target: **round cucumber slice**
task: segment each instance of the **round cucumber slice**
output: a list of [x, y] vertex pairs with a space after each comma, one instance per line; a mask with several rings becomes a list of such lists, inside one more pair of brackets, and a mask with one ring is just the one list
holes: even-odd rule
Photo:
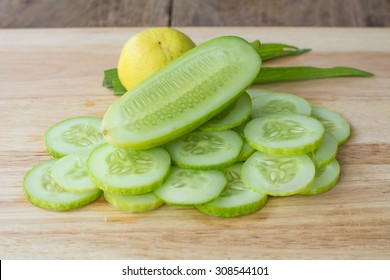
[[144, 149], [161, 145], [173, 140], [195, 129], [222, 111], [235, 101], [255, 79], [261, 67], [261, 58], [254, 48], [244, 39], [233, 36], [223, 36], [208, 41], [188, 51], [165, 67], [119, 98], [107, 111], [103, 119], [103, 133], [107, 141], [113, 145], [130, 149]]
[[184, 169], [176, 167], [173, 167], [169, 178], [160, 186], [155, 189], [154, 193], [167, 204], [181, 206], [192, 206], [206, 203], [218, 197], [225, 187], [227, 182], [226, 178], [222, 171], [216, 170], [198, 170]]
[[195, 206], [199, 211], [205, 214], [218, 217], [236, 217], [251, 214], [257, 211], [263, 207], [267, 201], [268, 196], [264, 193], [254, 191], [246, 186], [241, 179], [241, 171], [242, 163], [236, 163], [225, 169], [224, 173], [228, 181], [225, 190], [214, 200], [208, 203]]
[[283, 155], [290, 155], [307, 153], [316, 149], [319, 147], [322, 141], [324, 132], [324, 128], [320, 122], [316, 119], [303, 115], [291, 113], [277, 113], [273, 114], [268, 114], [264, 115], [260, 118], [252, 119], [246, 126], [244, 132], [248, 143], [257, 150], [267, 153]]
[[327, 131], [331, 133], [336, 139], [340, 146], [347, 141], [350, 135], [350, 126], [347, 120], [338, 113], [322, 107], [312, 106], [312, 116], [320, 120], [323, 125]]
[[29, 201], [39, 207], [46, 209], [58, 211], [64, 211], [79, 208], [91, 203], [96, 200], [102, 195], [102, 191], [98, 189], [86, 192], [80, 193], [67, 192], [55, 183], [50, 174], [51, 168], [58, 159], [53, 159], [40, 163], [35, 166], [25, 175], [23, 183], [24, 193]]
[[170, 157], [167, 151], [160, 147], [153, 148], [146, 150], [133, 151], [115, 147], [109, 144], [105, 144], [92, 151], [87, 162], [87, 166], [90, 177], [97, 187], [107, 192], [118, 194], [140, 194], [150, 192], [156, 187], [160, 185], [166, 179], [169, 174], [171, 164]]
[[334, 136], [328, 132], [326, 131], [325, 131], [323, 140], [319, 148], [314, 151], [308, 153], [308, 155], [312, 160], [316, 167], [316, 168], [320, 168], [324, 166], [334, 159], [336, 156], [338, 147], [338, 143]]
[[309, 157], [305, 154], [287, 156], [275, 155], [271, 155], [260, 152], [256, 152], [243, 164], [241, 172], [242, 179], [245, 184], [256, 191], [262, 192], [274, 196], [286, 196], [299, 193], [306, 188], [313, 182], [315, 174], [315, 166]]
[[245, 122], [251, 116], [252, 106], [252, 102], [250, 96], [245, 91], [244, 94], [231, 105], [223, 111], [214, 117], [199, 128], [199, 130], [206, 131], [210, 131], [225, 130], [233, 128], [238, 126]]
[[306, 115], [311, 115], [312, 109], [310, 103], [303, 98], [296, 95], [291, 94], [287, 93], [275, 93], [259, 96], [253, 99], [252, 106], [252, 117], [255, 118], [262, 116], [265, 114], [284, 112], [291, 113], [296, 113]]
[[135, 195], [122, 195], [104, 192], [104, 196], [107, 202], [115, 208], [123, 211], [135, 213], [147, 212], [158, 208], [162, 206], [164, 202], [151, 192], [143, 194]]
[[57, 123], [47, 130], [44, 136], [46, 149], [48, 153], [54, 157], [61, 157], [87, 149], [93, 148], [105, 143], [105, 141], [101, 132], [102, 122], [102, 118], [94, 117], [83, 116], [66, 119]]
[[237, 159], [237, 162], [242, 162], [249, 158], [256, 150], [251, 146], [249, 144], [245, 138], [244, 131], [245, 127], [248, 122], [246, 122], [235, 128], [233, 130], [239, 133], [243, 140], [243, 144]]
[[340, 172], [340, 166], [337, 160], [333, 159], [330, 163], [321, 168], [317, 169], [315, 174], [315, 178], [312, 184], [308, 187], [298, 194], [305, 195], [311, 195], [323, 193], [333, 188], [337, 183], [339, 178]]
[[56, 183], [62, 188], [67, 191], [72, 192], [85, 192], [92, 191], [98, 189], [89, 177], [87, 169], [87, 160], [92, 150], [83, 151], [65, 156], [54, 163], [51, 169], [51, 176]]
[[187, 134], [165, 145], [170, 154], [174, 165], [184, 168], [205, 170], [206, 169], [218, 169], [228, 166], [236, 161], [242, 147], [243, 141], [239, 134], [237, 132], [230, 130], [226, 130], [222, 131], [195, 131]]
[[268, 90], [255, 87], [251, 86], [253, 87], [248, 88], [246, 91], [250, 96], [252, 100], [257, 97], [269, 94], [273, 94], [275, 92]]

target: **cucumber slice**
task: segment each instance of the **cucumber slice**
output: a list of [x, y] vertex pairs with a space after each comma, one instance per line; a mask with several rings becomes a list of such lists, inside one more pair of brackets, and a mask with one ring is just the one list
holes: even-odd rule
[[248, 88], [246, 91], [250, 96], [252, 100], [257, 97], [269, 94], [273, 94], [274, 92], [269, 90], [257, 88], [252, 86], [253, 87]]
[[61, 157], [87, 149], [93, 148], [105, 143], [105, 141], [101, 132], [102, 120], [101, 118], [95, 117], [82, 116], [66, 119], [57, 123], [47, 130], [44, 136], [46, 149], [48, 153], [54, 157]]
[[296, 154], [307, 153], [316, 149], [319, 147], [322, 141], [324, 132], [324, 128], [320, 122], [316, 119], [303, 115], [291, 113], [276, 113], [274, 114], [268, 114], [264, 115], [260, 118], [252, 119], [246, 126], [244, 132], [248, 143], [257, 150], [267, 153], [282, 155], [292, 155]]
[[253, 99], [252, 106], [252, 117], [255, 118], [262, 116], [265, 114], [275, 113], [282, 112], [296, 113], [310, 116], [312, 109], [310, 103], [303, 98], [296, 95], [291, 94], [287, 93], [275, 93], [259, 96]]
[[164, 144], [195, 129], [222, 111], [235, 101], [253, 81], [256, 77], [261, 67], [261, 58], [254, 48], [244, 39], [233, 36], [225, 36], [210, 40], [190, 50], [125, 94], [109, 107], [103, 119], [103, 133], [106, 139], [110, 144], [131, 149], [144, 149]]
[[312, 161], [306, 154], [302, 154], [289, 156], [275, 155], [271, 155], [260, 152], [256, 152], [243, 164], [241, 172], [242, 179], [245, 184], [256, 191], [263, 192], [273, 196], [286, 196], [299, 193], [309, 186], [313, 182], [315, 174], [315, 167]]
[[220, 217], [236, 217], [251, 214], [257, 211], [263, 207], [267, 201], [268, 196], [264, 193], [256, 192], [246, 186], [241, 179], [241, 171], [242, 163], [236, 163], [223, 170], [228, 181], [226, 188], [216, 199], [208, 203], [195, 206], [201, 212], [208, 215]]
[[86, 162], [92, 150], [86, 150], [80, 152], [68, 155], [60, 159], [54, 163], [51, 169], [51, 176], [56, 183], [62, 188], [67, 191], [72, 192], [86, 192], [96, 190], [97, 188], [90, 178], [88, 174]]
[[104, 196], [107, 202], [111, 204], [116, 209], [128, 212], [136, 213], [147, 212], [158, 208], [162, 206], [164, 202], [151, 192], [143, 194], [135, 195], [122, 195], [104, 192]]
[[350, 135], [350, 126], [347, 120], [338, 113], [322, 107], [312, 106], [312, 114], [315, 118], [319, 119], [327, 131], [331, 133], [336, 139], [340, 146], [347, 141]]
[[195, 131], [187, 134], [165, 145], [171, 156], [173, 164], [179, 167], [185, 168], [202, 170], [209, 169], [218, 169], [228, 166], [236, 161], [240, 152], [243, 142], [243, 140], [237, 132], [230, 130], [226, 130], [222, 131]]
[[80, 193], [67, 192], [55, 183], [50, 174], [51, 168], [58, 159], [52, 159], [38, 164], [31, 169], [24, 177], [23, 185], [24, 193], [29, 201], [39, 207], [46, 209], [58, 211], [64, 211], [79, 208], [91, 203], [101, 197], [102, 191], [98, 189], [86, 192]]
[[251, 116], [252, 106], [252, 101], [248, 93], [244, 92], [244, 94], [231, 105], [223, 111], [214, 117], [203, 125], [199, 127], [199, 130], [206, 131], [210, 131], [225, 130], [233, 128], [238, 126], [245, 122]]
[[243, 140], [243, 144], [239, 154], [236, 161], [239, 162], [245, 161], [247, 159], [256, 151], [252, 146], [251, 147], [245, 138], [244, 131], [247, 123], [246, 121], [245, 123], [239, 126], [234, 128], [233, 130], [239, 133]]
[[338, 143], [334, 136], [328, 132], [326, 131], [325, 131], [323, 140], [319, 148], [314, 151], [308, 153], [308, 155], [312, 160], [316, 167], [316, 168], [320, 168], [324, 166], [334, 159], [336, 156], [338, 147]]
[[154, 193], [167, 204], [181, 206], [192, 206], [206, 203], [218, 197], [225, 187], [227, 182], [226, 178], [222, 171], [216, 170], [198, 170], [184, 169], [173, 166], [171, 174], [167, 180], [160, 186], [155, 189]]
[[93, 151], [90, 155], [87, 162], [87, 166], [90, 177], [97, 187], [107, 192], [126, 195], [129, 194], [140, 194], [150, 192], [156, 187], [166, 180], [169, 174], [171, 163], [169, 154], [165, 149], [158, 147], [145, 150], [136, 151], [117, 148], [108, 144], [104, 144]]
[[330, 163], [321, 168], [317, 169], [315, 174], [315, 178], [312, 184], [308, 187], [298, 194], [305, 195], [311, 195], [323, 193], [333, 188], [337, 183], [339, 178], [340, 172], [340, 166], [337, 160], [333, 159]]

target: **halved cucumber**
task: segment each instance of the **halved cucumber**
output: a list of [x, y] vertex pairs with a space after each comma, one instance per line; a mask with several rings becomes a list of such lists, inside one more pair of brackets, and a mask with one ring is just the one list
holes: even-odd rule
[[133, 195], [122, 195], [104, 192], [104, 196], [107, 201], [115, 208], [123, 211], [135, 213], [147, 212], [158, 208], [165, 203], [160, 199], [152, 192], [147, 193], [143, 194]]
[[266, 114], [283, 112], [292, 113], [297, 113], [305, 115], [310, 115], [312, 110], [310, 103], [303, 98], [293, 94], [285, 93], [274, 93], [270, 94], [259, 96], [253, 99], [252, 104], [252, 117], [255, 118], [262, 116]]
[[106, 142], [105, 141], [101, 132], [102, 126], [102, 118], [94, 117], [83, 116], [66, 119], [57, 123], [47, 130], [44, 136], [46, 149], [48, 153], [55, 157], [61, 157], [87, 149], [96, 147]]
[[208, 203], [195, 206], [201, 212], [212, 216], [223, 217], [234, 217], [246, 215], [256, 212], [264, 206], [267, 201], [268, 196], [264, 193], [254, 191], [246, 186], [241, 179], [241, 171], [242, 163], [236, 163], [223, 170], [228, 181], [226, 188], [219, 196], [219, 197]]
[[88, 174], [87, 167], [87, 160], [92, 150], [91, 149], [71, 154], [70, 154], [60, 159], [54, 163], [51, 169], [51, 175], [54, 181], [62, 188], [70, 192], [83, 192], [90, 191], [98, 189], [97, 188], [90, 178]]
[[240, 152], [243, 142], [242, 138], [237, 132], [230, 130], [226, 130], [222, 131], [194, 131], [166, 144], [166, 147], [170, 154], [174, 165], [184, 168], [195, 169], [218, 169], [228, 166], [236, 161]]
[[170, 157], [167, 151], [160, 147], [153, 148], [146, 150], [133, 151], [115, 147], [109, 144], [105, 144], [95, 149], [91, 154], [87, 162], [88, 171], [91, 178], [97, 187], [107, 192], [118, 194], [140, 194], [150, 192], [156, 187], [166, 180], [169, 174], [171, 164]]
[[309, 157], [305, 154], [287, 156], [275, 155], [271, 155], [260, 152], [255, 152], [243, 165], [241, 171], [242, 180], [247, 186], [257, 191], [265, 193], [274, 196], [285, 196], [299, 193], [309, 186], [313, 182], [315, 174], [315, 166]]
[[324, 166], [334, 159], [336, 156], [338, 147], [338, 143], [334, 136], [328, 132], [326, 131], [325, 131], [323, 140], [321, 144], [317, 149], [313, 151], [308, 153], [308, 155], [312, 160], [316, 167], [316, 168], [320, 168]]
[[296, 154], [307, 153], [316, 149], [319, 147], [323, 138], [324, 128], [320, 122], [316, 119], [305, 115], [290, 113], [276, 113], [274, 114], [268, 114], [264, 115], [260, 118], [253, 119], [247, 124], [244, 131], [246, 139], [251, 146], [258, 150], [266, 153], [282, 155], [292, 155]]
[[206, 203], [218, 197], [225, 187], [227, 182], [226, 178], [222, 171], [216, 170], [198, 170], [184, 169], [176, 167], [173, 167], [169, 177], [161, 186], [157, 187], [154, 191], [155, 194], [166, 203], [171, 205], [186, 206], [192, 206]]
[[340, 146], [347, 141], [350, 135], [350, 126], [347, 120], [341, 116], [338, 112], [335, 112], [325, 108], [314, 106], [312, 106], [312, 114], [315, 118], [319, 119], [327, 131], [331, 133], [336, 139]]
[[51, 168], [58, 159], [53, 159], [40, 163], [35, 166], [25, 175], [23, 183], [24, 193], [29, 201], [39, 207], [51, 210], [60, 211], [64, 211], [82, 207], [98, 199], [101, 195], [102, 191], [98, 189], [95, 189], [91, 191], [80, 193], [67, 192], [55, 183], [55, 182], [51, 177], [50, 172]]
[[207, 122], [198, 128], [199, 130], [206, 131], [213, 131], [230, 129], [238, 126], [245, 122], [251, 116], [252, 106], [252, 102], [250, 96], [245, 91], [242, 96], [236, 100], [233, 104]]
[[106, 139], [110, 144], [131, 149], [143, 149], [160, 145], [168, 142], [193, 130], [222, 111], [235, 101], [255, 79], [261, 67], [261, 58], [254, 48], [244, 39], [233, 36], [225, 36], [210, 40], [190, 50], [125, 94], [110, 106], [103, 119], [103, 133]]
[[305, 195], [310, 195], [323, 193], [333, 188], [337, 183], [339, 178], [340, 172], [340, 167], [338, 162], [335, 158], [332, 161], [323, 167], [316, 170], [315, 177], [313, 183], [305, 189], [298, 194]]

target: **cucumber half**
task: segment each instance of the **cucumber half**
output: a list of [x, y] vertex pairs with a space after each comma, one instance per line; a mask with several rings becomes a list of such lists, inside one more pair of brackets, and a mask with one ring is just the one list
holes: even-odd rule
[[261, 58], [254, 48], [242, 38], [233, 36], [223, 36], [208, 41], [190, 50], [125, 94], [109, 107], [103, 119], [103, 134], [109, 144], [130, 149], [144, 149], [157, 146], [168, 142], [193, 130], [221, 112], [236, 100], [255, 79], [261, 67]]
[[66, 191], [59, 186], [55, 182], [51, 177], [51, 168], [58, 159], [53, 159], [40, 163], [35, 166], [25, 175], [23, 183], [24, 193], [29, 201], [39, 207], [46, 209], [58, 211], [64, 211], [82, 207], [98, 199], [102, 195], [102, 191], [98, 189], [80, 193], [70, 192]]
[[87, 162], [87, 166], [90, 177], [97, 187], [106, 192], [125, 195], [128, 194], [140, 194], [150, 192], [156, 187], [160, 185], [166, 179], [169, 174], [171, 163], [169, 153], [164, 149], [160, 147], [152, 148], [147, 150], [137, 151], [123, 149], [115, 147], [109, 144], [105, 144], [92, 151]]

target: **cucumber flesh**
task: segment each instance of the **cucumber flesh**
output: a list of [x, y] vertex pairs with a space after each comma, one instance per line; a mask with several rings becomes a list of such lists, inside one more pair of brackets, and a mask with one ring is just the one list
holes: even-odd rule
[[160, 147], [153, 148], [146, 150], [136, 151], [117, 148], [109, 144], [105, 144], [93, 150], [88, 159], [87, 166], [89, 175], [96, 186], [106, 192], [118, 194], [139, 194], [151, 192], [156, 187], [160, 185], [166, 179], [169, 174], [171, 164], [170, 157], [167, 151]]
[[241, 179], [241, 171], [242, 163], [236, 163], [223, 170], [228, 181], [226, 188], [216, 199], [208, 203], [195, 206], [201, 212], [208, 215], [220, 217], [236, 217], [251, 214], [257, 211], [263, 207], [267, 201], [268, 196], [264, 193], [254, 191], [246, 186]]
[[248, 93], [252, 100], [257, 97], [269, 94], [273, 94], [274, 92], [269, 90], [258, 88], [254, 86], [252, 86], [245, 91]]
[[91, 203], [99, 198], [102, 194], [101, 190], [95, 189], [91, 191], [81, 193], [67, 192], [58, 185], [55, 182], [51, 177], [51, 168], [58, 159], [52, 159], [38, 164], [31, 169], [24, 177], [23, 186], [25, 195], [29, 201], [39, 207], [46, 209], [57, 211], [64, 211], [79, 208]]
[[326, 131], [325, 131], [323, 140], [319, 148], [314, 151], [308, 153], [308, 155], [312, 160], [316, 167], [316, 168], [320, 168], [324, 166], [334, 159], [336, 156], [338, 147], [338, 143], [334, 136], [328, 132]]
[[46, 131], [44, 136], [46, 149], [48, 153], [55, 157], [61, 157], [87, 149], [93, 148], [105, 143], [105, 141], [101, 132], [102, 119], [97, 117], [80, 116], [82, 117], [69, 118], [55, 124]]
[[313, 117], [319, 119], [327, 131], [331, 133], [336, 139], [340, 146], [347, 141], [350, 135], [350, 126], [347, 120], [341, 116], [338, 112], [335, 112], [325, 108], [314, 106], [312, 106], [312, 113]]
[[226, 186], [227, 180], [223, 172], [218, 170], [198, 170], [184, 169], [176, 167], [173, 167], [169, 178], [160, 186], [155, 189], [154, 193], [167, 204], [181, 206], [192, 206], [206, 203], [217, 198]]
[[76, 153], [70, 154], [60, 159], [54, 163], [51, 169], [51, 176], [56, 183], [62, 188], [67, 191], [72, 192], [86, 192], [96, 190], [97, 188], [90, 178], [88, 172], [86, 163], [89, 156], [92, 150], [87, 150]]
[[165, 203], [151, 192], [143, 194], [135, 195], [122, 195], [104, 192], [104, 196], [107, 202], [115, 208], [122, 211], [136, 213], [147, 212], [159, 208]]
[[315, 177], [313, 183], [308, 187], [298, 194], [305, 195], [311, 195], [323, 193], [333, 188], [337, 183], [339, 178], [340, 172], [340, 166], [337, 160], [333, 159], [332, 161], [323, 167], [316, 170]]
[[237, 158], [237, 162], [242, 162], [248, 159], [256, 150], [251, 146], [249, 144], [245, 138], [244, 131], [247, 122], [246, 122], [239, 126], [234, 128], [233, 130], [239, 133], [243, 140], [243, 144], [239, 154]]
[[103, 119], [103, 133], [108, 143], [120, 147], [131, 149], [144, 149], [164, 144], [195, 129], [222, 111], [235, 101], [255, 79], [261, 67], [261, 58], [255, 50], [248, 42], [241, 38], [233, 36], [225, 36], [210, 40], [190, 50], [125, 94], [109, 107]]
[[311, 115], [312, 108], [309, 102], [303, 98], [293, 94], [285, 93], [273, 93], [259, 96], [253, 99], [252, 106], [252, 117], [255, 118], [262, 116], [265, 114], [283, 112], [296, 113], [306, 115]]
[[252, 106], [252, 102], [250, 96], [245, 91], [244, 94], [239, 98], [231, 105], [223, 111], [201, 126], [200, 125], [199, 130], [206, 131], [210, 131], [225, 130], [233, 128], [238, 126], [245, 122], [251, 116]]
[[242, 179], [245, 184], [256, 191], [262, 192], [274, 196], [286, 196], [299, 193], [309, 186], [310, 186], [314, 179], [315, 173], [315, 166], [309, 157], [305, 154], [287, 156], [275, 155], [271, 155], [260, 152], [256, 152], [243, 164], [241, 172]]
[[264, 115], [260, 118], [253, 119], [247, 124], [244, 131], [245, 137], [250, 145], [257, 150], [267, 153], [283, 155], [290, 155], [306, 153], [313, 151], [319, 147], [322, 141], [324, 132], [324, 128], [318, 120], [308, 116], [292, 113], [277, 113], [273, 114], [268, 114]]
[[199, 169], [203, 170], [208, 169], [217, 169], [226, 167], [237, 161], [243, 142], [242, 138], [237, 132], [230, 130], [226, 130], [222, 131], [195, 131], [187, 134], [165, 145], [171, 156], [173, 164], [179, 167], [193, 169]]

